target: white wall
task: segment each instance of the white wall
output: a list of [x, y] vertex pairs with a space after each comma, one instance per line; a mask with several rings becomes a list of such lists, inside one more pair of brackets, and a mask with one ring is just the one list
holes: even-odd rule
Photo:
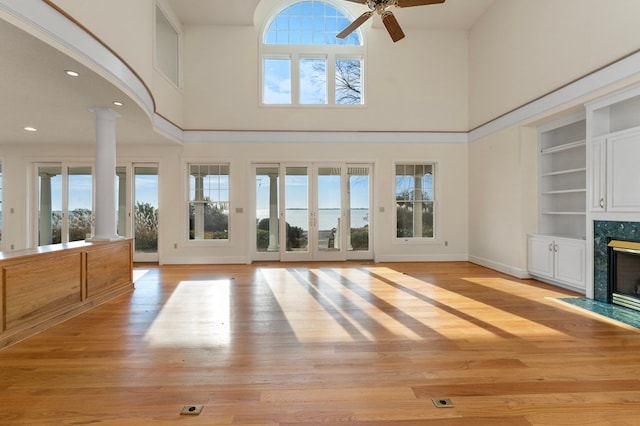
[[260, 74], [261, 64], [258, 51], [260, 28], [249, 26], [189, 26], [184, 29], [185, 63], [185, 127], [189, 129], [260, 130], [427, 131], [466, 131], [468, 127], [467, 110], [467, 34], [462, 31], [428, 31], [412, 30], [411, 36], [393, 45], [384, 30], [370, 30], [365, 36], [368, 49], [364, 73], [366, 81], [365, 107], [342, 106], [338, 107], [325, 106], [297, 108], [260, 105]]
[[[254, 183], [251, 163], [260, 162], [312, 161], [365, 162], [373, 164], [373, 179], [374, 185], [372, 217], [375, 236], [375, 255], [378, 260], [466, 260], [468, 251], [467, 145], [462, 143], [354, 143], [348, 144], [328, 143], [198, 143], [180, 147], [159, 144], [150, 154], [148, 145], [135, 146], [126, 144], [118, 146], [118, 164], [137, 162], [158, 162], [161, 191], [159, 201], [160, 235], [159, 250], [162, 263], [241, 263], [250, 261], [251, 247], [250, 223], [256, 219], [252, 215]], [[85, 145], [47, 146], [0, 146], [4, 183], [10, 182], [3, 191], [4, 232], [3, 237], [4, 249], [30, 247], [28, 237], [33, 218], [34, 201], [25, 195], [33, 192], [30, 179], [34, 162], [57, 161], [92, 163], [94, 149], [91, 143]], [[230, 243], [215, 242], [207, 243], [187, 241], [187, 164], [191, 161], [231, 162], [231, 192]], [[436, 162], [438, 167], [436, 178], [436, 241], [423, 244], [398, 244], [394, 238], [394, 161]], [[237, 207], [243, 208], [243, 213], [234, 212]], [[14, 214], [9, 214], [9, 208], [14, 208]]]
[[[314, 161], [336, 161], [371, 162], [374, 168], [373, 215], [375, 239], [375, 256], [379, 260], [466, 260], [467, 246], [466, 144], [399, 144], [275, 143], [198, 143], [185, 146], [178, 161], [168, 159], [163, 168], [163, 182], [171, 181], [165, 193], [183, 193], [186, 185], [186, 164], [190, 161], [229, 161], [231, 165], [231, 191], [230, 244], [206, 244], [186, 242], [186, 228], [175, 223], [184, 223], [184, 211], [178, 211], [175, 207], [175, 196], [167, 206], [165, 216], [171, 226], [163, 229], [166, 240], [162, 244], [165, 250], [163, 258], [166, 263], [217, 263], [250, 261], [252, 239], [249, 231], [251, 222], [256, 220], [252, 213], [254, 186], [251, 164], [259, 162]], [[426, 244], [395, 244], [393, 240], [394, 229], [393, 212], [395, 208], [393, 163], [395, 161], [436, 161], [443, 173], [437, 177], [441, 194], [439, 201], [438, 242]], [[241, 207], [244, 213], [235, 213], [235, 207]], [[179, 249], [172, 248], [174, 243], [178, 243]], [[448, 246], [444, 247], [444, 239], [448, 239]], [[384, 213], [380, 213], [380, 207], [384, 207]]]
[[514, 126], [508, 129], [473, 142], [469, 144], [469, 256], [472, 261], [514, 275], [523, 277], [527, 275], [527, 247], [526, 234], [536, 232], [538, 211], [537, 196], [537, 134], [534, 128]]
[[469, 105], [471, 129], [539, 97], [640, 48], [640, 26], [637, 21], [640, 14], [640, 2], [636, 0], [616, 0], [610, 1], [587, 0], [496, 0], [492, 6], [470, 30], [469, 50], [470, 100]]

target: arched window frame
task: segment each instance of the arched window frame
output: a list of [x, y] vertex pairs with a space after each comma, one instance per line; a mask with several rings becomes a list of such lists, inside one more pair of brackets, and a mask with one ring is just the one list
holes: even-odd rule
[[[285, 106], [294, 107], [363, 107], [365, 103], [366, 50], [364, 37], [360, 29], [355, 30], [361, 41], [361, 45], [331, 44], [322, 45], [314, 44], [269, 44], [265, 42], [268, 31], [273, 21], [285, 10], [291, 6], [308, 0], [284, 0], [266, 19], [260, 32], [259, 49], [260, 71], [260, 104], [269, 107], [281, 107]], [[301, 89], [300, 66], [301, 61], [307, 59], [324, 59], [326, 63], [326, 103], [307, 103], [301, 102]], [[283, 60], [289, 60], [291, 81], [290, 94], [290, 102], [284, 103], [265, 102], [265, 62], [270, 59]], [[342, 60], [355, 60], [360, 62], [360, 102], [355, 104], [351, 103], [336, 103], [336, 86], [335, 82], [336, 64]], [[352, 22], [354, 16], [345, 8], [341, 1], [333, 0], [312, 0], [316, 2], [322, 2], [336, 9]]]

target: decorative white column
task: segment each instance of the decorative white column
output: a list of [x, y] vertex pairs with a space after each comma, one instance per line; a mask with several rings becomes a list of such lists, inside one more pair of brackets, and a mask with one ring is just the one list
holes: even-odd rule
[[116, 159], [116, 130], [115, 121], [120, 115], [111, 109], [105, 108], [93, 108], [89, 110], [96, 114], [96, 140], [95, 163], [95, 177], [96, 181], [95, 208], [94, 216], [95, 220], [95, 233], [88, 241], [112, 241], [122, 238], [117, 235], [116, 224], [116, 202], [115, 181]]

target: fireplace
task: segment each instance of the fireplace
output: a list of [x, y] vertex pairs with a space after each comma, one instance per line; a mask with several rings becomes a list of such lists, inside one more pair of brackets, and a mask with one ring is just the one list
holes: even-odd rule
[[608, 269], [608, 279], [609, 299], [611, 303], [640, 311], [640, 242], [611, 239], [607, 245], [609, 262]]

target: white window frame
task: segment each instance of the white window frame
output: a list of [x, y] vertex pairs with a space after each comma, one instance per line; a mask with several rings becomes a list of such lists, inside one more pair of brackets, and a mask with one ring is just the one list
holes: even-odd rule
[[[393, 182], [392, 189], [393, 221], [393, 241], [397, 244], [414, 244], [437, 243], [438, 239], [439, 226], [438, 201], [440, 185], [439, 166], [437, 161], [429, 160], [422, 161], [410, 160], [402, 161], [398, 160], [393, 162], [392, 171], [392, 178]], [[433, 237], [398, 237], [397, 232], [398, 221], [397, 212], [397, 204], [396, 195], [397, 191], [396, 184], [396, 168], [403, 165], [429, 165], [432, 167], [433, 181], [433, 200], [431, 200], [433, 204]]]
[[[181, 89], [182, 85], [182, 67], [181, 63], [182, 53], [182, 35], [174, 21], [161, 5], [156, 1], [154, 5], [153, 36], [153, 62], [155, 70], [172, 85], [178, 89]], [[157, 25], [157, 16], [158, 12], [162, 15], [176, 35], [177, 39], [177, 43], [175, 55], [176, 76], [175, 80], [167, 74], [159, 62], [157, 36], [158, 32]]]
[[[361, 45], [300, 45], [268, 44], [264, 42], [267, 30], [274, 19], [284, 10], [291, 6], [305, 0], [289, 0], [281, 5], [266, 19], [260, 32], [259, 48], [260, 72], [260, 105], [266, 107], [276, 107], [353, 108], [361, 108], [366, 106], [365, 90], [366, 86], [365, 76], [366, 52], [364, 35], [360, 32]], [[300, 59], [325, 58], [327, 62], [326, 66], [327, 80], [326, 84], [327, 100], [326, 104], [300, 104], [300, 76], [299, 69]], [[265, 103], [264, 98], [265, 71], [264, 66], [264, 59], [282, 59], [287, 57], [291, 62], [291, 103], [287, 104], [277, 103]], [[346, 58], [361, 61], [361, 74], [360, 78], [361, 92], [361, 102], [357, 104], [335, 104], [335, 98], [335, 66], [336, 60], [345, 60]], [[327, 4], [335, 8], [353, 21], [354, 18], [344, 7], [340, 2], [332, 0], [322, 0]]]
[[[231, 161], [223, 159], [217, 160], [192, 158], [184, 161], [184, 170], [183, 175], [185, 180], [183, 188], [185, 189], [183, 215], [184, 243], [187, 246], [211, 246], [230, 245], [232, 238], [232, 220], [233, 216], [232, 201], [232, 166]], [[189, 211], [191, 201], [190, 196], [190, 170], [192, 165], [205, 165], [209, 166], [216, 165], [228, 167], [229, 172], [228, 175], [229, 185], [228, 194], [228, 217], [227, 230], [228, 234], [226, 239], [191, 239], [189, 234], [190, 230], [189, 223], [190, 218]]]

